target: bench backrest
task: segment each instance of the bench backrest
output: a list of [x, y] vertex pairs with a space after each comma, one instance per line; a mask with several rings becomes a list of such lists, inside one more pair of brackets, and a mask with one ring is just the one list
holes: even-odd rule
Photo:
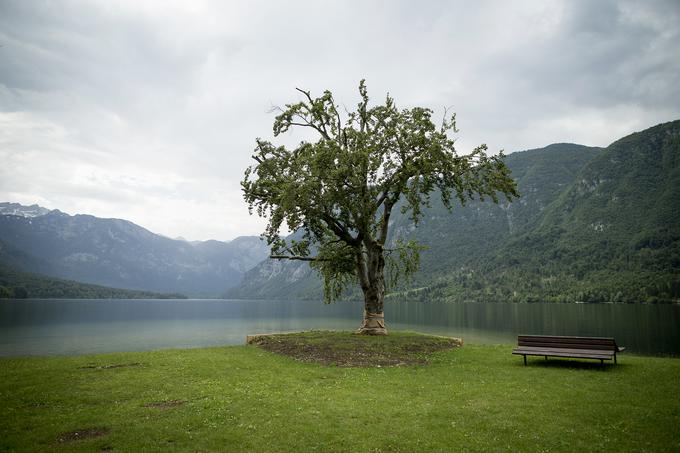
[[600, 350], [617, 351], [617, 346], [614, 338], [590, 337], [560, 336], [518, 335], [518, 346], [524, 346], [550, 348], [583, 349], [591, 349]]

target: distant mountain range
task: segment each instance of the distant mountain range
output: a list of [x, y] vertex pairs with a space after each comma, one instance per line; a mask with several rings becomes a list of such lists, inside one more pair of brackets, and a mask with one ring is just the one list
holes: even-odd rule
[[239, 237], [228, 243], [212, 240], [191, 242], [171, 239], [153, 233], [128, 221], [117, 219], [103, 219], [88, 215], [69, 215], [57, 210], [48, 210], [37, 205], [25, 206], [14, 203], [0, 203], [0, 264], [15, 270], [110, 287], [169, 293], [180, 293], [197, 297], [218, 297], [231, 287], [239, 283], [244, 273], [268, 256], [268, 247], [257, 237]]
[[[407, 217], [397, 214], [392, 221], [390, 241], [400, 237], [414, 238], [429, 248], [421, 254], [421, 267], [414, 279], [393, 291], [392, 298], [462, 301], [653, 302], [680, 302], [680, 121], [673, 121], [622, 138], [606, 148], [595, 148], [563, 143], [508, 155], [506, 159], [521, 193], [521, 198], [512, 203], [471, 203], [450, 213], [435, 199], [417, 228]], [[242, 282], [227, 292], [230, 297], [251, 298], [320, 298], [321, 281], [306, 263], [265, 260], [247, 272]], [[360, 298], [360, 292], [355, 288], [346, 295], [350, 298]]]
[[26, 206], [16, 203], [1, 202], [0, 205], [0, 215], [13, 215], [22, 217], [31, 218], [41, 216], [46, 214], [50, 212], [48, 208], [41, 207], [35, 204], [30, 206]]
[[[522, 195], [517, 201], [498, 204], [473, 202], [448, 212], [435, 197], [418, 226], [396, 211], [392, 218], [390, 240], [413, 237], [428, 248], [421, 255], [421, 269], [413, 279], [392, 290], [391, 299], [464, 301], [645, 302], [680, 302], [680, 120], [631, 134], [602, 149], [565, 143], [509, 154], [506, 159]], [[35, 205], [25, 206], [14, 203], [0, 203], [0, 286], [18, 279], [48, 291], [71, 294], [74, 282], [42, 281], [35, 274], [104, 286], [202, 297], [275, 298], [321, 298], [321, 282], [307, 263], [269, 260], [267, 246], [257, 237], [241, 237], [229, 242], [212, 241], [194, 242], [163, 237], [127, 221], [82, 215], [73, 216]], [[79, 288], [81, 294], [97, 294], [107, 288]], [[353, 287], [345, 297], [360, 298], [360, 291]]]

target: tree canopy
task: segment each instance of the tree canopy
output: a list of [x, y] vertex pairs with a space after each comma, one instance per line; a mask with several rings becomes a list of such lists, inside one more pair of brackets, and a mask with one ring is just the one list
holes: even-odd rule
[[[449, 211], [457, 200], [464, 205], [470, 199], [490, 199], [497, 203], [499, 193], [510, 199], [519, 195], [501, 154], [489, 157], [486, 145], [481, 145], [465, 156], [457, 154], [451, 133], [456, 132], [455, 114], [445, 113], [439, 125], [434, 124], [432, 110], [420, 107], [399, 110], [389, 94], [382, 105], [371, 106], [363, 79], [359, 85], [360, 101], [355, 111], [348, 112], [338, 106], [330, 90], [315, 98], [307, 91], [298, 89], [304, 99], [280, 109], [272, 127], [275, 137], [294, 127], [310, 129], [317, 137], [317, 141], [302, 141], [292, 150], [258, 138], [253, 158], [257, 162], [246, 170], [242, 185], [249, 208], [269, 220], [264, 235], [271, 246], [273, 258], [308, 260], [323, 276], [326, 301], [336, 299], [348, 283], [358, 281], [364, 291], [372, 288], [380, 294], [380, 309], [385, 288], [384, 271], [386, 257], [389, 281], [417, 270], [419, 247], [415, 242], [396, 242], [386, 247], [392, 211], [397, 204], [417, 225], [434, 192], [438, 194]], [[297, 240], [284, 241], [279, 234], [283, 227], [302, 234]]]

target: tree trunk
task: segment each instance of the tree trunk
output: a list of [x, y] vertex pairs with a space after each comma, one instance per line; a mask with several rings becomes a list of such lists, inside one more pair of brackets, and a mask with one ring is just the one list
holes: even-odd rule
[[378, 244], [373, 244], [358, 260], [361, 287], [364, 295], [364, 308], [363, 321], [357, 333], [368, 335], [387, 335], [387, 330], [385, 326], [383, 309], [384, 303], [385, 288], [384, 271], [385, 263], [382, 246]]

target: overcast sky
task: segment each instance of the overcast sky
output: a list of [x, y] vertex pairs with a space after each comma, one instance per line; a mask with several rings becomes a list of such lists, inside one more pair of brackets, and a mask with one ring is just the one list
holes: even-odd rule
[[[457, 113], [459, 133], [456, 137], [460, 153], [486, 142], [492, 152], [532, 149], [560, 141], [603, 146], [624, 135], [680, 117], [680, 1], [666, 1], [402, 1], [268, 1], [50, 1], [0, 0], [0, 200], [40, 205], [62, 211], [128, 219], [157, 233], [191, 239], [226, 239], [262, 232], [264, 221], [249, 215], [238, 186], [258, 137], [272, 140], [273, 106], [298, 101], [296, 86], [313, 91], [332, 90], [337, 101], [352, 107], [358, 102], [358, 80], [365, 78], [371, 98], [379, 103], [389, 91], [401, 108], [425, 106], [441, 114], [446, 106]], [[286, 137], [289, 144], [300, 137]]]

